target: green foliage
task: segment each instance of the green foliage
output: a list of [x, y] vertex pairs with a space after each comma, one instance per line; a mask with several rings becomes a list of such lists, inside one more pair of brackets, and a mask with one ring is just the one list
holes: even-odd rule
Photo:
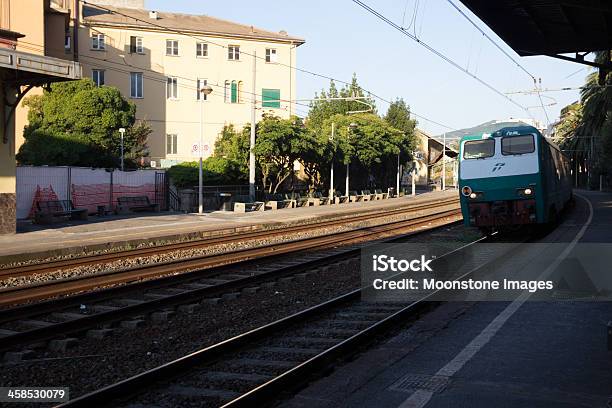
[[234, 163], [239, 170], [239, 177], [235, 180], [233, 184], [237, 184], [248, 180], [249, 166], [250, 132], [250, 127], [247, 127], [240, 132], [236, 131], [232, 124], [224, 126], [220, 136], [215, 143], [214, 157], [224, 157]]
[[[203, 169], [203, 184], [208, 186], [213, 185], [220, 185], [235, 184], [240, 175], [240, 171], [235, 162], [226, 158], [213, 156], [204, 160], [202, 165]], [[194, 162], [185, 162], [175, 165], [168, 169], [168, 173], [174, 184], [180, 188], [192, 188], [198, 185], [199, 171], [199, 161]]]
[[336, 136], [333, 142], [333, 147], [336, 152], [336, 159], [340, 160], [345, 164], [357, 161], [366, 168], [370, 168], [385, 161], [391, 160], [399, 154], [409, 156], [414, 148], [414, 138], [391, 126], [377, 115], [368, 113], [347, 116], [343, 115], [335, 115], [325, 121], [323, 127], [326, 132], [330, 132], [332, 121], [336, 126]]
[[304, 126], [301, 120], [295, 116], [288, 119], [281, 119], [273, 115], [265, 114], [262, 119], [258, 124], [257, 131], [257, 138], [254, 148], [254, 152], [262, 174], [264, 189], [270, 192], [276, 192], [280, 186], [289, 176], [293, 174], [293, 163], [300, 158], [307, 147], [301, 139], [305, 137], [306, 131]]
[[[57, 153], [61, 150], [56, 146], [49, 145], [45, 147], [48, 151], [40, 154], [33, 154], [33, 149], [27, 146], [31, 136], [42, 133], [50, 137], [46, 140], [50, 143], [73, 140], [82, 145], [90, 146], [91, 150], [81, 156], [76, 165], [98, 167], [118, 165], [120, 158], [120, 136], [118, 129], [122, 127], [126, 129], [124, 144], [126, 161], [127, 166], [135, 166], [138, 158], [147, 155], [145, 143], [151, 129], [144, 123], [135, 123], [136, 106], [122, 97], [118, 89], [106, 86], [98, 87], [89, 79], [56, 83], [51, 85], [51, 91], [45, 91], [43, 95], [26, 98], [24, 105], [30, 108], [28, 116], [29, 122], [25, 134], [25, 142], [20, 152], [19, 159], [22, 163], [38, 165], [51, 164], [70, 164], [62, 161], [69, 158]], [[45, 157], [48, 162], [40, 162], [41, 157]]]
[[[37, 165], [59, 165], [82, 166], [91, 159], [91, 155], [100, 159], [100, 153], [95, 145], [84, 135], [79, 134], [67, 135], [57, 134], [41, 129], [33, 129], [30, 127], [26, 130], [25, 137], [27, 142], [22, 145], [17, 156], [17, 160], [21, 163]], [[100, 167], [106, 167], [111, 164], [107, 162], [99, 162]]]
[[403, 99], [400, 98], [390, 104], [387, 113], [384, 118], [389, 125], [403, 132], [407, 135], [412, 135], [414, 132], [417, 124], [416, 120], [410, 119], [410, 109]]
[[[339, 91], [332, 79], [329, 90], [322, 90], [320, 94], [316, 94], [314, 98], [320, 98], [320, 100], [311, 102], [309, 114], [307, 120], [308, 127], [313, 130], [319, 130], [325, 120], [336, 114], [345, 114], [352, 111], [360, 111], [367, 110], [368, 106], [360, 102], [348, 100], [328, 100], [327, 98], [365, 97], [366, 96], [362, 89], [359, 85], [355, 74], [354, 74], [350, 85], [345, 85]], [[375, 102], [368, 95], [367, 99], [362, 101], [374, 107], [373, 113], [376, 113]]]

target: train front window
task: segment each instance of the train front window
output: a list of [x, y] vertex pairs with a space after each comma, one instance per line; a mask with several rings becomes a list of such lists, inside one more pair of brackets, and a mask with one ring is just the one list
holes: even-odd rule
[[465, 141], [463, 148], [463, 159], [475, 159], [491, 157], [495, 154], [495, 143], [494, 139], [484, 139], [482, 140]]
[[535, 144], [533, 135], [523, 135], [519, 136], [507, 137], [502, 138], [502, 155], [517, 155], [531, 153], [535, 151]]

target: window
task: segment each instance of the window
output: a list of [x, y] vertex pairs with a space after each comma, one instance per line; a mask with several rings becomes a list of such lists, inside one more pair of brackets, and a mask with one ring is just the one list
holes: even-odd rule
[[237, 103], [238, 101], [238, 86], [236, 81], [232, 81], [231, 84], [231, 103]]
[[533, 135], [524, 135], [520, 136], [516, 136], [506, 137], [502, 138], [502, 155], [518, 155], [522, 154], [531, 153], [535, 151], [535, 146], [534, 139]]
[[167, 99], [178, 99], [178, 81], [177, 77], [167, 77], [167, 86], [166, 91]]
[[236, 45], [232, 45], [228, 46], [228, 60], [232, 60], [237, 61], [240, 59], [240, 47]]
[[208, 96], [209, 95], [204, 94], [201, 92], [200, 91], [203, 87], [207, 85], [207, 79], [202, 79], [198, 78], [197, 81], [197, 91], [196, 89], [197, 95], [197, 100], [202, 100], [206, 101]]
[[277, 61], [277, 51], [278, 50], [274, 49], [267, 48], [266, 51], [265, 61], [268, 63], [276, 63]]
[[143, 44], [143, 39], [142, 37], [130, 36], [130, 53], [135, 53], [142, 54], [144, 53]]
[[143, 98], [143, 72], [130, 72], [130, 98]]
[[229, 103], [230, 101], [230, 83], [229, 81], [225, 81], [224, 86], [224, 101], [225, 103]]
[[92, 69], [92, 78], [95, 83], [98, 87], [102, 86], [106, 83], [105, 82], [104, 76], [105, 72], [104, 70], [96, 69]]
[[92, 49], [95, 50], [104, 50], [105, 48], [105, 35], [103, 34], [92, 34]]
[[177, 134], [167, 134], [166, 137], [166, 154], [177, 154]]
[[178, 56], [179, 54], [179, 44], [178, 40], [166, 40], [166, 55], [171, 56]]
[[66, 34], [65, 37], [65, 44], [64, 46], [66, 51], [69, 51], [71, 48], [71, 36], [68, 34]]
[[474, 159], [490, 157], [494, 156], [495, 147], [495, 143], [494, 139], [484, 139], [482, 140], [474, 140], [465, 142], [463, 148], [464, 152], [463, 155], [464, 159]]
[[196, 44], [196, 56], [199, 57], [208, 57], [208, 45], [207, 43], [199, 42], [197, 43]]
[[280, 108], [280, 89], [262, 89], [262, 107], [275, 108]]

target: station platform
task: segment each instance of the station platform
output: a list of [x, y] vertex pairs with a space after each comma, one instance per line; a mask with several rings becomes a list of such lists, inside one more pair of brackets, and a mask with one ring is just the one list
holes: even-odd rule
[[[612, 407], [612, 352], [607, 349], [607, 322], [612, 321], [612, 301], [565, 301], [556, 299], [547, 301], [501, 302], [448, 302], [442, 304], [387, 340], [363, 353], [328, 376], [310, 384], [291, 399], [279, 404], [286, 408], [374, 407], [381, 408], [452, 408], [528, 407], [532, 408]], [[579, 195], [588, 199], [593, 209], [581, 198], [577, 198], [576, 207], [556, 230], [545, 238], [546, 242], [577, 243], [612, 243], [612, 193], [577, 191]]]
[[431, 192], [417, 195], [373, 201], [309, 207], [240, 213], [218, 211], [202, 215], [194, 214], [171, 213], [141, 214], [127, 217], [109, 216], [103, 217], [91, 216], [88, 221], [73, 221], [49, 225], [42, 227], [27, 225], [27, 232], [21, 232], [14, 235], [0, 236], [0, 264], [23, 261], [29, 259], [53, 257], [114, 248], [133, 247], [145, 242], [149, 245], [159, 244], [225, 235], [248, 231], [280, 229], [287, 226], [316, 223], [325, 220], [347, 218], [369, 212], [404, 208], [458, 196], [457, 190], [449, 190], [442, 192]]

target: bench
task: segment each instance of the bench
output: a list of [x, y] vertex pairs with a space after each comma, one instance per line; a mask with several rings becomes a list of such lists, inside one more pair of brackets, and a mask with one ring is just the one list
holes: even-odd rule
[[375, 196], [376, 200], [385, 199], [387, 199], [388, 195], [388, 193], [384, 193], [381, 189], [376, 189], [375, 192]]
[[136, 212], [139, 211], [149, 211], [160, 212], [160, 205], [157, 203], [151, 203], [148, 196], [122, 196], [117, 198], [117, 213], [124, 214], [130, 211]]
[[293, 200], [285, 200], [281, 194], [266, 194], [265, 205], [265, 209], [275, 210], [285, 208], [294, 208]]
[[244, 213], [248, 211], [265, 211], [265, 202], [259, 201], [255, 201], [253, 197], [247, 196], [236, 196], [234, 200], [233, 207], [233, 212]]
[[293, 201], [294, 205], [294, 207], [301, 207], [306, 205], [310, 206], [309, 198], [307, 197], [303, 197], [298, 193], [293, 192], [293, 193], [286, 194], [285, 196], [287, 200]]
[[349, 201], [349, 197], [347, 196], [342, 196], [341, 193], [340, 193], [336, 191], [334, 194], [334, 204], [348, 203]]
[[47, 224], [52, 222], [55, 217], [61, 217], [68, 216], [73, 220], [87, 220], [88, 216], [88, 210], [85, 208], [75, 208], [71, 200], [50, 200], [48, 201], [39, 201], [36, 203], [35, 222], [39, 224]]
[[375, 199], [376, 195], [371, 193], [370, 190], [362, 190], [361, 193], [363, 197], [363, 201], [371, 201]]
[[324, 205], [330, 204], [328, 196], [323, 196], [322, 192], [315, 191], [309, 199], [309, 203], [310, 203], [315, 206]]
[[352, 202], [357, 202], [362, 201], [364, 196], [357, 193], [357, 191], [349, 191], [349, 201]]

